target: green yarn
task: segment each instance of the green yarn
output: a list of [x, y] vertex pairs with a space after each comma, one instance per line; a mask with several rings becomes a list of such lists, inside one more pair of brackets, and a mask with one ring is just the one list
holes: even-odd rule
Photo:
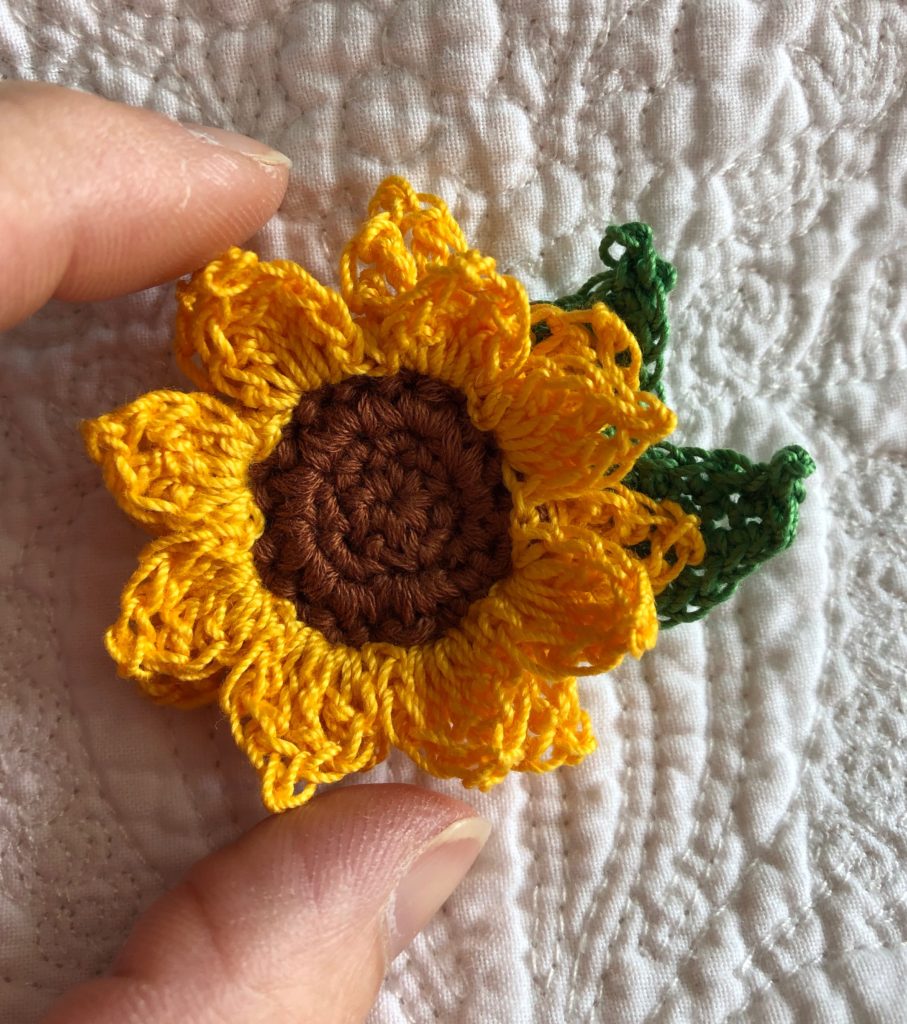
[[[651, 228], [647, 224], [635, 222], [617, 226], [609, 226], [599, 248], [599, 255], [607, 269], [589, 279], [576, 293], [556, 299], [553, 304], [569, 311], [591, 307], [595, 302], [603, 302], [619, 315], [637, 339], [642, 355], [640, 387], [664, 400], [664, 389], [661, 381], [670, 331], [667, 313], [667, 294], [675, 287], [677, 276], [674, 266], [659, 256], [654, 248]], [[617, 259], [610, 252], [615, 245], [623, 247], [623, 253]]]
[[[779, 450], [768, 463], [752, 463], [746, 456], [725, 448], [711, 451], [661, 442], [647, 450], [623, 482], [655, 500], [671, 500], [698, 517], [707, 555], [699, 566], [686, 566], [655, 600], [662, 628], [702, 618], [710, 609], [732, 596], [741, 581], [767, 560], [790, 546], [796, 536], [800, 506], [806, 495], [804, 480], [817, 466], [804, 448], [794, 445]], [[587, 308], [602, 301], [621, 317], [638, 341], [642, 356], [640, 387], [665, 399], [662, 377], [670, 330], [667, 313], [667, 295], [676, 284], [676, 269], [655, 252], [650, 226], [636, 222], [608, 228], [598, 251], [606, 269], [590, 278], [577, 292], [552, 301], [567, 311]], [[534, 329], [538, 341], [548, 334], [542, 323]], [[611, 253], [615, 245], [624, 249], [617, 258]]]
[[650, 448], [624, 481], [628, 486], [656, 500], [669, 499], [698, 517], [707, 555], [699, 566], [687, 566], [655, 600], [663, 628], [698, 619], [735, 592], [740, 582], [768, 559], [789, 547], [796, 536], [800, 506], [806, 495], [804, 479], [816, 469], [814, 461], [804, 449], [795, 445], [779, 450], [768, 463], [754, 463], [735, 451], [724, 449], [709, 451], [690, 447], [682, 448], [663, 442]]

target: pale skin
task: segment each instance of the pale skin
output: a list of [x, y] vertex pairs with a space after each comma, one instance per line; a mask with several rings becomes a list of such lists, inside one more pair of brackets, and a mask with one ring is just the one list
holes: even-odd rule
[[[264, 821], [236, 842], [190, 868], [183, 881], [142, 916], [107, 974], [71, 990], [48, 1012], [43, 1024], [269, 1024], [316, 1021], [322, 1024], [363, 1021], [376, 997], [388, 963], [428, 921], [467, 872], [488, 836], [488, 826], [466, 803], [407, 785], [351, 786], [316, 799], [310, 805]], [[289, 160], [256, 141], [205, 129], [189, 130], [155, 113], [130, 108], [79, 92], [33, 83], [0, 83], [0, 232], [6, 243], [0, 250], [0, 331], [26, 318], [51, 298], [83, 302], [103, 299], [168, 281], [196, 268], [228, 246], [245, 241], [276, 212], [288, 185]]]

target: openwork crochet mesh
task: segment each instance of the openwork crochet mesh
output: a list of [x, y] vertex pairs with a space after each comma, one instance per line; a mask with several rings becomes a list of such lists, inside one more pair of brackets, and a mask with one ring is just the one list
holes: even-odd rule
[[[814, 460], [802, 447], [794, 445], [778, 450], [768, 463], [757, 463], [731, 449], [708, 450], [676, 446], [664, 440], [648, 448], [625, 478], [626, 485], [656, 501], [671, 500], [697, 520], [705, 546], [706, 556], [695, 565], [686, 565], [655, 598], [662, 628], [697, 620], [734, 594], [741, 582], [770, 558], [788, 548], [796, 538], [800, 506], [807, 496], [804, 480], [817, 469]], [[587, 280], [576, 292], [556, 299], [553, 304], [568, 311], [582, 311], [601, 301], [620, 315], [638, 341], [641, 356], [640, 387], [666, 400], [663, 377], [670, 333], [667, 311], [668, 295], [678, 280], [675, 267], [656, 252], [650, 226], [634, 222], [609, 226], [598, 250], [605, 269]], [[544, 323], [534, 328], [537, 341], [547, 336]], [[634, 550], [644, 558], [649, 547], [645, 542]]]
[[699, 617], [731, 594], [744, 576], [792, 542], [812, 460], [795, 446], [758, 465], [733, 452], [678, 448], [665, 441], [677, 419], [661, 399], [673, 267], [655, 253], [649, 228], [638, 223], [609, 228], [600, 250], [605, 269], [562, 300], [530, 304], [523, 286], [468, 243], [443, 201], [392, 177], [379, 186], [365, 220], [340, 257], [340, 293], [324, 287], [297, 264], [231, 249], [180, 285], [175, 347], [179, 362], [198, 392], [154, 391], [82, 427], [87, 446], [122, 508], [153, 534], [122, 594], [120, 614], [105, 638], [118, 667], [156, 700], [189, 708], [217, 699], [238, 742], [260, 774], [263, 801], [274, 812], [307, 802], [319, 786], [374, 766], [396, 745], [428, 772], [487, 790], [512, 771], [542, 772], [578, 762], [596, 746], [575, 677], [601, 673], [653, 647], [660, 627]]
[[501, 474], [501, 454], [490, 432], [478, 430], [467, 416], [465, 395], [442, 382], [411, 371], [385, 377], [357, 376], [303, 395], [272, 454], [249, 471], [254, 496], [267, 518], [266, 529], [254, 547], [255, 564], [267, 588], [293, 602], [302, 621], [320, 630], [329, 641], [357, 647], [371, 641], [406, 646], [434, 641], [462, 619], [471, 605], [511, 571], [511, 547], [508, 524], [512, 503]]

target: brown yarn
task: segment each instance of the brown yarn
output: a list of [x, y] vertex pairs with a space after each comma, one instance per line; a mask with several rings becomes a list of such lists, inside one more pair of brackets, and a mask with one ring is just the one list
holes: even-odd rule
[[266, 587], [293, 602], [301, 620], [320, 631], [331, 641], [354, 646], [381, 641], [407, 646], [433, 641], [459, 622], [471, 604], [511, 571], [510, 495], [502, 479], [501, 456], [492, 434], [478, 430], [469, 419], [463, 393], [437, 380], [409, 371], [386, 377], [357, 376], [303, 395], [271, 456], [250, 468], [252, 492], [266, 516], [266, 529], [254, 547], [255, 564]]

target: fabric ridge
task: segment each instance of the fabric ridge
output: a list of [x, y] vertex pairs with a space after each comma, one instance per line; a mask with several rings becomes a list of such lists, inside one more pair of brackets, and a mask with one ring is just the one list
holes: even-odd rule
[[[651, 497], [683, 484], [684, 512], [697, 508], [704, 472], [735, 496], [747, 480], [767, 516], [794, 499], [805, 448], [816, 460], [795, 543], [718, 605], [750, 565], [744, 540], [720, 575], [685, 577], [658, 611], [664, 625], [695, 597], [716, 603], [707, 619], [660, 631], [657, 649], [578, 685], [600, 745], [581, 765], [507, 779], [486, 794], [427, 777], [398, 752], [359, 781], [408, 781], [470, 799], [495, 828], [479, 862], [436, 920], [392, 966], [371, 1024], [555, 1024], [900, 1020], [907, 963], [907, 712], [905, 708], [907, 507], [907, 204], [907, 9], [897, 0], [695, 3], [685, 0], [367, 0], [72, 3], [67, 0], [0, 0], [0, 75], [45, 79], [257, 137], [292, 157], [291, 188], [279, 214], [247, 248], [300, 262], [320, 281], [340, 286], [335, 263], [380, 180], [394, 173], [447, 200], [466, 237], [537, 298], [559, 295], [564, 315], [602, 265], [597, 249], [609, 223], [631, 228], [614, 245], [646, 247], [636, 228], [648, 223], [664, 262], [634, 268], [657, 284], [671, 320], [670, 358], [662, 359], [660, 308], [641, 308], [615, 260], [606, 283], [630, 329], [651, 338], [651, 379], [661, 381], [680, 426], [633, 485]], [[165, 287], [100, 305], [51, 305], [6, 335], [0, 349], [3, 515], [0, 548], [0, 1019], [33, 1024], [59, 991], [106, 967], [137, 914], [202, 855], [236, 837], [262, 815], [255, 776], [214, 708], [157, 709], [117, 676], [101, 641], [146, 537], [117, 510], [83, 449], [76, 425], [158, 388], [190, 389], [172, 357], [173, 287]], [[494, 451], [480, 489], [488, 511], [482, 558], [496, 559]], [[748, 453], [752, 463], [703, 459], [723, 447]], [[718, 535], [727, 525], [716, 507], [706, 525]], [[344, 609], [348, 629], [373, 628]], [[261, 556], [279, 572], [280, 552]]]

